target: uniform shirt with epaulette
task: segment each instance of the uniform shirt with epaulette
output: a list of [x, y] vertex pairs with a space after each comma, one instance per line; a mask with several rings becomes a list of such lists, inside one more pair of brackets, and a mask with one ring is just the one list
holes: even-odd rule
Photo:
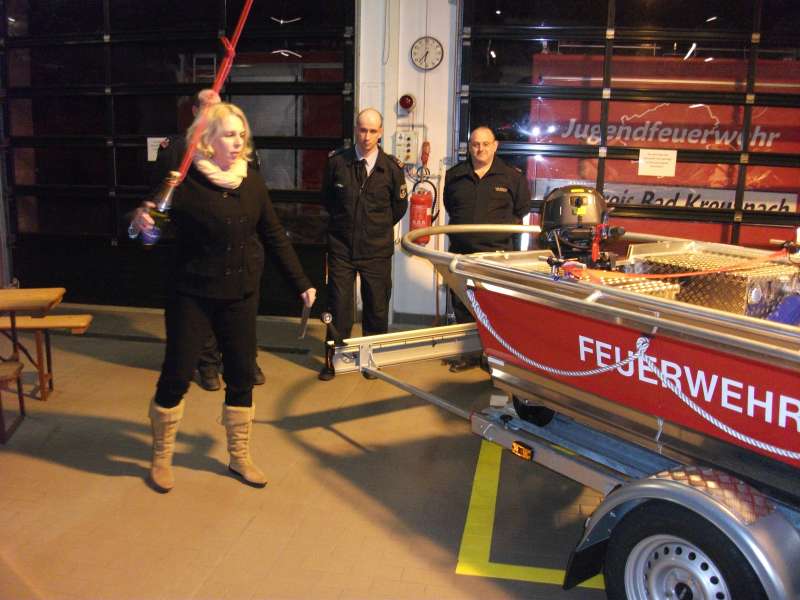
[[330, 152], [323, 180], [322, 201], [329, 215], [328, 228], [328, 251], [353, 260], [390, 257], [394, 251], [394, 240], [393, 227], [404, 215], [407, 209], [407, 193], [402, 165], [398, 159], [385, 153], [379, 148], [374, 168], [361, 187], [357, 180], [357, 157], [355, 148], [344, 148]]
[[[444, 204], [449, 216], [449, 224], [515, 224], [531, 210], [531, 199], [528, 184], [524, 174], [518, 169], [505, 163], [495, 155], [491, 166], [481, 179], [477, 177], [470, 159], [451, 167], [446, 173], [444, 197]], [[511, 249], [512, 236], [508, 234], [450, 234], [450, 251], [457, 253], [469, 253], [474, 252]]]

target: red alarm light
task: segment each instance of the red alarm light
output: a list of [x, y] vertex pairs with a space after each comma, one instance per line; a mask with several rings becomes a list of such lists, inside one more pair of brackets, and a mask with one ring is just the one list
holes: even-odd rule
[[412, 111], [416, 103], [414, 96], [410, 94], [405, 94], [400, 97], [399, 101], [399, 105], [403, 110], [408, 111]]

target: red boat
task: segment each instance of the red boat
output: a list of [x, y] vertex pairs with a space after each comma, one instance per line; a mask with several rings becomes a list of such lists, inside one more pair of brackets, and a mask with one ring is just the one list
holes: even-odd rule
[[[670, 461], [669, 466], [603, 479], [615, 466], [594, 466], [590, 476], [578, 459], [565, 471], [558, 466], [574, 457], [559, 456], [546, 465], [609, 494], [587, 523], [586, 532], [572, 556], [565, 581], [566, 589], [604, 569], [610, 597], [631, 599], [685, 597], [800, 598], [800, 350], [800, 327], [775, 320], [775, 314], [787, 299], [800, 300], [796, 243], [776, 252], [682, 239], [625, 233], [614, 242], [619, 258], [596, 252], [597, 230], [586, 229], [581, 252], [605, 268], [592, 270], [554, 253], [553, 249], [456, 255], [423, 247], [413, 241], [422, 236], [479, 232], [540, 233], [538, 226], [476, 225], [435, 227], [410, 232], [403, 240], [403, 249], [432, 263], [473, 314], [494, 384], [510, 395], [519, 418], [532, 425], [524, 427], [511, 415], [488, 411], [472, 415], [473, 431], [530, 460], [562, 445], [547, 432], [553, 417], [600, 434], [613, 447], [619, 439], [627, 450], [615, 450], [621, 461], [638, 450]], [[656, 575], [652, 558], [680, 547], [691, 549], [691, 556], [706, 556], [717, 573], [709, 581], [685, 555], [671, 557], [670, 575]], [[625, 518], [649, 511], [675, 527], [646, 536], [647, 529]], [[742, 596], [737, 573], [751, 571], [760, 583], [759, 593]], [[716, 548], [730, 543], [743, 562], [727, 572]], [[698, 516], [724, 537], [696, 536], [685, 524]]]
[[[413, 244], [417, 231], [404, 238], [405, 251], [429, 259], [474, 315], [495, 384], [516, 396], [518, 410], [535, 419], [549, 415], [532, 407], [541, 406], [669, 455], [723, 468], [799, 503], [800, 497], [800, 328], [763, 318], [784, 297], [800, 290], [800, 270], [787, 254], [719, 244], [627, 233], [615, 243], [627, 252], [612, 271], [592, 271], [592, 277], [557, 276], [546, 260], [554, 255], [550, 250], [490, 253], [458, 256]], [[538, 232], [537, 227], [477, 225], [430, 228], [428, 234], [490, 231]], [[727, 265], [704, 271], [698, 278], [686, 265], [707, 265]]]

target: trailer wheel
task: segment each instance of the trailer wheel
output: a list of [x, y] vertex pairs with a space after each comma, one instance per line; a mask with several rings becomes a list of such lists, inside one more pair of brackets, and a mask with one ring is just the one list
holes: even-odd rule
[[551, 422], [555, 415], [555, 411], [543, 406], [529, 405], [516, 396], [512, 395], [512, 399], [515, 410], [521, 419], [541, 427], [545, 426]]
[[650, 501], [632, 510], [614, 530], [607, 551], [604, 569], [607, 596], [609, 600], [766, 600], [767, 596], [754, 572], [742, 554], [719, 529], [695, 513], [670, 502]]

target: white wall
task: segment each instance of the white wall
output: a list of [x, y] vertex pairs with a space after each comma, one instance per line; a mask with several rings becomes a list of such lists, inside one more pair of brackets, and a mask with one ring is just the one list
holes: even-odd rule
[[[443, 180], [445, 165], [452, 165], [455, 97], [458, 58], [457, 35], [457, 8], [455, 0], [358, 0], [357, 11], [356, 111], [370, 106], [378, 108], [384, 116], [384, 150], [394, 154], [392, 139], [397, 127], [408, 128], [413, 124], [425, 134], [419, 136], [431, 142], [431, 151], [428, 166], [434, 177], [440, 176]], [[392, 312], [402, 319], [402, 315], [434, 315], [436, 289], [433, 269], [427, 261], [406, 255], [398, 245], [393, 266]], [[441, 64], [431, 71], [421, 72], [410, 61], [410, 47], [415, 40], [426, 34], [436, 37], [444, 46], [445, 56]], [[417, 108], [407, 115], [397, 104], [399, 97], [407, 93], [415, 95]], [[397, 238], [408, 231], [408, 215], [402, 221]], [[445, 240], [433, 238], [429, 243], [441, 246]], [[440, 293], [440, 311], [444, 313], [444, 296]], [[444, 222], [444, 210], [440, 214], [440, 222]], [[412, 182], [407, 181], [410, 192]]]

